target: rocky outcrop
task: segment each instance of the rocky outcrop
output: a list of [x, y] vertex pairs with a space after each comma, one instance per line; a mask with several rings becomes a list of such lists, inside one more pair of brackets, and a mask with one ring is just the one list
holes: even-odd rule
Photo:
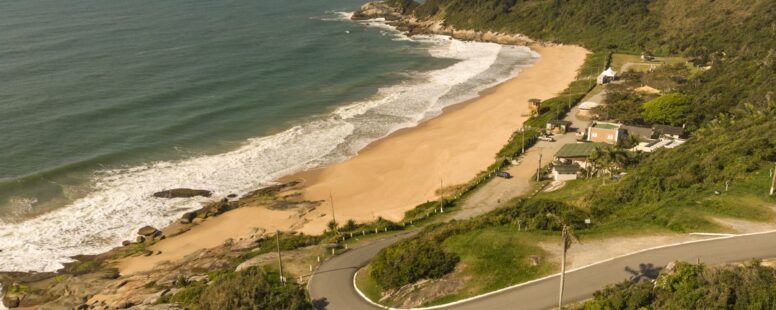
[[[42, 273], [30, 272], [8, 273], [0, 272], [0, 281], [6, 294], [0, 300], [4, 305], [48, 309], [181, 309], [177, 305], [167, 303], [174, 294], [181, 289], [175, 282], [181, 278], [189, 282], [209, 282], [206, 271], [217, 269], [233, 269], [238, 258], [257, 250], [257, 240], [265, 237], [265, 230], [257, 228], [247, 235], [229, 240], [221, 246], [197, 251], [179, 260], [161, 263], [152, 270], [134, 275], [120, 275], [112, 262], [125, 257], [159, 255], [160, 251], [149, 247], [159, 240], [179, 234], [191, 229], [192, 224], [242, 206], [263, 207], [306, 208], [316, 203], [302, 200], [299, 193], [299, 182], [290, 182], [264, 188], [242, 196], [236, 201], [226, 198], [205, 203], [202, 208], [184, 214], [180, 221], [167, 226], [160, 230], [152, 226], [146, 226], [138, 229], [135, 242], [127, 240], [120, 246], [100, 255], [79, 256], [73, 257], [74, 261], [55, 273]], [[188, 195], [193, 192], [204, 194], [204, 190], [174, 190], [160, 194], [162, 197]], [[272, 262], [277, 258], [274, 252], [265, 256]], [[292, 259], [294, 254], [284, 253]]]
[[183, 188], [177, 188], [175, 189], [165, 190], [154, 193], [153, 196], [159, 198], [189, 198], [198, 196], [207, 197], [211, 197], [213, 192], [206, 190], [193, 189]]
[[446, 35], [459, 40], [489, 42], [507, 45], [526, 45], [534, 41], [529, 38], [519, 34], [511, 34], [488, 31], [484, 32], [464, 29], [457, 29], [454, 27], [446, 24], [444, 20], [431, 18], [432, 19], [419, 19], [410, 14], [402, 14], [402, 8], [394, 7], [383, 1], [366, 3], [357, 11], [353, 15], [351, 19], [356, 20], [366, 20], [384, 18], [388, 24], [395, 27], [409, 36], [418, 35]]
[[351, 18], [354, 20], [365, 20], [382, 18], [386, 20], [391, 21], [401, 20], [403, 17], [400, 8], [395, 8], [391, 6], [384, 2], [371, 2], [363, 5], [361, 7], [358, 11], [354, 12], [353, 16]]

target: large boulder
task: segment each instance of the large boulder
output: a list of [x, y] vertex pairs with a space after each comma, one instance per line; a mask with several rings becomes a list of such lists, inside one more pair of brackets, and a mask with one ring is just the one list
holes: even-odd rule
[[151, 226], [145, 226], [141, 228], [140, 228], [137, 233], [138, 235], [146, 237], [152, 236], [157, 234], [158, 230], [155, 228]]
[[14, 308], [19, 307], [20, 303], [20, 298], [17, 296], [11, 296], [7, 295], [3, 297], [2, 302], [4, 306], [10, 308]]
[[175, 189], [166, 190], [154, 193], [153, 196], [159, 198], [188, 198], [197, 196], [208, 197], [212, 197], [212, 192], [207, 190], [194, 189], [182, 188], [177, 188]]
[[230, 203], [228, 199], [225, 198], [217, 202], [211, 204], [207, 206], [208, 211], [209, 215], [218, 215], [225, 212], [230, 210], [236, 207], [236, 203]]

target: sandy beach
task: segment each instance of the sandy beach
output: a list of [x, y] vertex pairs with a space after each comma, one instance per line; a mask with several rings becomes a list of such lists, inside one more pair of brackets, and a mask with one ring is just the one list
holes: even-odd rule
[[[558, 46], [544, 47], [531, 47], [542, 56], [533, 66], [522, 71], [518, 76], [483, 93], [479, 98], [452, 108], [441, 115], [414, 128], [398, 132], [365, 148], [360, 154], [344, 162], [290, 177], [305, 182], [304, 198], [311, 200], [326, 200], [333, 196], [336, 217], [342, 222], [347, 219], [359, 221], [369, 221], [381, 216], [390, 220], [400, 220], [406, 211], [423, 202], [437, 199], [441, 181], [444, 187], [466, 183], [493, 162], [496, 154], [515, 130], [521, 127], [528, 113], [528, 100], [532, 98], [548, 99], [561, 91], [575, 79], [578, 69], [584, 61], [587, 51], [578, 46]], [[313, 220], [301, 230], [306, 233], [317, 233], [323, 230], [330, 217], [320, 215], [331, 211], [327, 208], [320, 208]]]
[[[330, 193], [334, 201], [336, 216], [341, 223], [347, 220], [370, 221], [379, 216], [392, 220], [400, 220], [405, 212], [426, 201], [437, 199], [441, 180], [445, 187], [465, 183], [493, 162], [494, 156], [514, 131], [522, 126], [528, 112], [528, 100], [532, 98], [547, 99], [562, 91], [574, 79], [588, 52], [580, 46], [561, 45], [544, 47], [539, 45], [530, 47], [542, 56], [533, 65], [524, 69], [517, 77], [484, 92], [478, 98], [448, 109], [441, 115], [413, 128], [402, 130], [370, 145], [353, 158], [337, 164], [287, 177], [283, 180], [300, 180], [304, 183], [303, 198], [309, 200], [329, 200]], [[165, 239], [152, 246], [149, 250], [162, 251], [160, 255], [125, 259], [118, 263], [119, 270], [124, 274], [148, 270], [160, 262], [178, 259], [202, 249], [219, 245], [229, 238], [238, 239], [260, 228], [269, 231], [277, 229], [286, 230], [291, 229], [310, 234], [321, 233], [331, 218], [331, 206], [327, 203], [301, 217], [294, 211], [273, 211], [262, 208], [241, 208], [210, 219], [181, 235]]]

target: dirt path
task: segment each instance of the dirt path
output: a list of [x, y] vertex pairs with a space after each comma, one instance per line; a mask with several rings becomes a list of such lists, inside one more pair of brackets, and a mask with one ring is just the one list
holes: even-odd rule
[[541, 165], [545, 166], [552, 161], [553, 157], [563, 145], [576, 142], [576, 132], [584, 130], [589, 125], [588, 121], [577, 119], [578, 107], [574, 107], [563, 120], [572, 121], [572, 128], [565, 135], [555, 135], [555, 142], [540, 141], [535, 145], [528, 149], [524, 155], [517, 159], [519, 163], [510, 166], [505, 170], [514, 176], [510, 179], [494, 178], [481, 187], [464, 201], [461, 209], [451, 218], [456, 219], [464, 219], [488, 212], [502, 206], [513, 198], [527, 194], [536, 189], [536, 184], [533, 180], [539, 164], [539, 157], [541, 153]]

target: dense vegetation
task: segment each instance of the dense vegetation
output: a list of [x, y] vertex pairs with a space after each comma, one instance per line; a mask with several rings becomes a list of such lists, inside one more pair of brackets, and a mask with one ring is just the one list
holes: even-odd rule
[[776, 82], [771, 76], [776, 70], [776, 27], [772, 16], [776, 16], [776, 2], [765, 0], [748, 1], [658, 0], [621, 1], [617, 0], [544, 0], [532, 1], [510, 0], [428, 0], [413, 10], [418, 17], [444, 19], [446, 23], [461, 29], [489, 30], [525, 34], [534, 38], [582, 45], [594, 51], [615, 50], [637, 54], [646, 51], [659, 55], [681, 55], [692, 58], [694, 64], [712, 67], [685, 91], [696, 95], [693, 101], [696, 123], [715, 118], [721, 113], [727, 113], [731, 108], [744, 102], [750, 102], [756, 106], [766, 105], [766, 94], [774, 89]]
[[189, 283], [182, 280], [177, 283], [180, 289], [168, 302], [178, 303], [192, 309], [292, 309], [297, 310], [314, 309], [307, 298], [303, 287], [291, 281], [285, 284], [281, 283], [277, 273], [256, 267], [252, 267], [239, 272], [227, 270], [211, 273], [212, 281], [208, 284], [201, 282], [195, 282]]
[[424, 278], [439, 278], [453, 270], [460, 259], [455, 255], [444, 251], [427, 239], [412, 239], [402, 241], [381, 252], [373, 259], [369, 274], [375, 279], [385, 288], [397, 288]]
[[[691, 133], [691, 139], [681, 147], [658, 151], [649, 155], [631, 156], [613, 148], [597, 150], [594, 165], [601, 172], [624, 170], [628, 173], [617, 182], [601, 183], [594, 180], [580, 180], [555, 193], [540, 194], [537, 198], [520, 200], [512, 206], [472, 220], [432, 226], [417, 237], [433, 240], [440, 249], [446, 239], [494, 227], [524, 225], [536, 233], [558, 229], [547, 222], [546, 213], [558, 212], [585, 233], [580, 221], [589, 216], [595, 222], [589, 234], [647, 228], [680, 231], [717, 227], [706, 216], [729, 216], [763, 220], [773, 217], [767, 206], [776, 200], [767, 196], [768, 169], [776, 158], [776, 104], [773, 92], [776, 88], [776, 1], [635, 0], [631, 1], [605, 0], [428, 0], [419, 5], [404, 6], [420, 18], [444, 19], [445, 23], [460, 29], [489, 30], [525, 34], [534, 38], [583, 45], [600, 56], [615, 52], [639, 53], [645, 52], [661, 56], [677, 55], [689, 58], [694, 67], [683, 63], [663, 66], [647, 72], [621, 73], [624, 83], [611, 85], [607, 89], [606, 107], [598, 111], [603, 117], [637, 125], [665, 124], [686, 126]], [[589, 89], [586, 81], [578, 81], [559, 97], [543, 102], [543, 112], [527, 124], [534, 127], [543, 127], [544, 122], [565, 115], [569, 105], [579, 101], [577, 90]], [[633, 92], [634, 88], [644, 85], [655, 87], [665, 95]], [[729, 183], [731, 192], [723, 191]]]
[[583, 309], [675, 309], [772, 309], [776, 307], [776, 269], [763, 266], [756, 260], [744, 266], [734, 266], [712, 267], [679, 263], [674, 271], [662, 274], [657, 279], [655, 283], [649, 281], [635, 282], [628, 281], [609, 287], [595, 294], [594, 298], [583, 305]]

